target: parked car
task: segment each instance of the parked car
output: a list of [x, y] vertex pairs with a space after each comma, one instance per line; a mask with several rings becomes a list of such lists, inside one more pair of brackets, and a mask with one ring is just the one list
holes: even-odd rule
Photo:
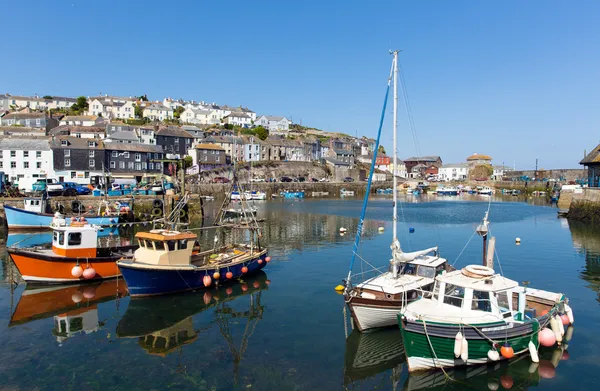
[[319, 182], [329, 182], [329, 179], [325, 177], [324, 177], [320, 179], [319, 178]]
[[74, 182], [61, 182], [59, 183], [63, 188], [63, 195], [68, 196], [83, 195], [87, 195], [91, 193], [90, 189], [86, 186], [78, 184]]
[[318, 182], [320, 181], [316, 178], [312, 177], [310, 179], [311, 182]]
[[212, 183], [228, 183], [230, 182], [228, 178], [222, 177], [215, 177], [214, 179], [213, 177]]
[[297, 180], [299, 182], [305, 182], [306, 180], [306, 178], [304, 177], [298, 177]]
[[354, 179], [351, 177], [345, 177], [343, 180], [343, 182], [354, 182]]
[[280, 178], [280, 181], [283, 182], [293, 182], [293, 179], [289, 177], [285, 176], [284, 176]]
[[263, 178], [253, 178], [250, 180], [251, 182], [260, 183], [265, 182], [265, 179]]
[[46, 192], [50, 195], [62, 195], [63, 191], [63, 187], [56, 179], [50, 178], [44, 178], [40, 179], [33, 184], [32, 189], [34, 191], [39, 191]]

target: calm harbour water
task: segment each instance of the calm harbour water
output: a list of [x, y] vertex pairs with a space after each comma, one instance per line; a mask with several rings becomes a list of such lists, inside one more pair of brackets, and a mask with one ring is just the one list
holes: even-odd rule
[[[600, 369], [600, 342], [596, 335], [600, 317], [600, 228], [557, 218], [556, 209], [519, 202], [491, 202], [490, 219], [501, 267], [507, 277], [520, 281], [530, 281], [533, 287], [566, 293], [575, 312], [575, 332], [565, 355], [551, 349], [541, 351], [542, 364], [533, 369], [529, 357], [507, 363], [450, 372], [459, 382], [446, 383], [441, 372], [409, 377], [401, 350], [400, 335], [395, 328], [362, 335], [352, 331], [344, 317], [342, 297], [332, 290], [346, 276], [362, 200], [271, 201], [260, 204], [260, 217], [265, 217], [263, 241], [268, 244], [273, 261], [265, 268], [265, 273], [238, 284], [213, 290], [155, 298], [130, 300], [122, 280], [81, 287], [33, 288], [21, 283], [11, 289], [5, 250], [0, 248], [0, 385], [7, 389], [113, 389], [134, 390], [191, 389], [208, 390], [251, 389], [255, 390], [486, 389], [501, 388], [558, 390], [571, 389], [595, 389], [593, 373]], [[476, 235], [456, 261], [489, 206], [483, 199], [416, 202], [411, 198], [400, 204], [399, 235], [405, 252], [438, 244], [442, 255], [459, 267], [481, 261], [481, 240]], [[374, 197], [369, 209], [360, 254], [375, 266], [386, 265], [390, 256], [391, 228], [391, 199]], [[210, 244], [215, 232], [204, 232], [201, 241]], [[342, 225], [349, 233], [341, 237], [338, 231]], [[386, 227], [383, 234], [376, 232], [379, 226]], [[521, 237], [521, 245], [515, 245], [515, 237]], [[358, 261], [354, 272], [361, 272]]]

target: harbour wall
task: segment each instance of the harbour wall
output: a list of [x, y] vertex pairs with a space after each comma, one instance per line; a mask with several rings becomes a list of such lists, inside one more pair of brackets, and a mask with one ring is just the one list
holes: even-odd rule
[[[563, 199], [563, 193], [564, 195], [563, 205], [559, 204], [559, 208], [564, 209], [568, 209], [568, 215], [569, 219], [591, 222], [600, 222], [600, 188], [584, 188], [581, 193], [567, 192], [561, 192], [561, 199]], [[563, 208], [569, 200], [570, 198], [570, 202], [568, 208]]]

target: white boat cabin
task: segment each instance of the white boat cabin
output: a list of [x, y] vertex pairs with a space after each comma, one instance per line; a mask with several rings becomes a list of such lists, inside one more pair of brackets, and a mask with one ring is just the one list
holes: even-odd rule
[[194, 233], [163, 230], [152, 230], [149, 232], [140, 232], [136, 234], [140, 247], [135, 251], [134, 262], [152, 265], [190, 265], [193, 248], [197, 237]]
[[405, 312], [407, 318], [416, 319], [423, 316], [429, 319], [438, 319], [445, 322], [482, 323], [497, 321], [523, 321], [529, 317], [535, 316], [527, 307], [527, 296], [529, 292], [514, 281], [497, 274], [491, 269], [480, 266], [471, 265], [463, 269], [440, 275], [436, 280], [433, 297], [421, 299], [408, 305]]
[[86, 258], [97, 257], [97, 250], [98, 228], [87, 223], [84, 218], [79, 219], [74, 218], [70, 225], [66, 224], [65, 220], [55, 217], [51, 225], [53, 231], [52, 250], [55, 254], [67, 257]]
[[38, 213], [45, 213], [45, 205], [46, 201], [41, 198], [37, 197], [26, 197], [28, 198], [24, 198], [24, 210], [31, 212]]

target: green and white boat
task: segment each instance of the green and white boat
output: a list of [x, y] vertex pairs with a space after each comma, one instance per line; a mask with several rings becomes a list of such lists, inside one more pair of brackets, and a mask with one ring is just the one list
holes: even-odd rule
[[[565, 295], [529, 288], [494, 272], [492, 268], [485, 266], [471, 265], [462, 269], [442, 274], [436, 278], [433, 293], [408, 304], [398, 316], [398, 320], [404, 343], [409, 372], [446, 367], [456, 367], [489, 363], [531, 352], [533, 362], [538, 360], [537, 351], [540, 339], [546, 347], [570, 338], [569, 332], [565, 333], [565, 326], [573, 322], [573, 314]], [[548, 339], [548, 330], [537, 336], [546, 325], [551, 327], [552, 333]], [[487, 215], [483, 225], [487, 229]]]

